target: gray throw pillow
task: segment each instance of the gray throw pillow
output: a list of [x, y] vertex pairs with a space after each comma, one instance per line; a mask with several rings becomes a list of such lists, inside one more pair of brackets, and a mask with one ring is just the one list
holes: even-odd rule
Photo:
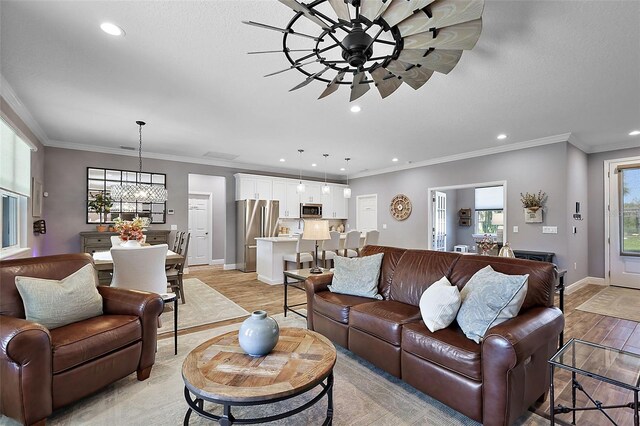
[[24, 304], [26, 319], [40, 324], [49, 329], [57, 328], [75, 322], [103, 314], [103, 300], [96, 287], [98, 283], [96, 272], [92, 264], [88, 264], [62, 280], [56, 280], [19, 276], [15, 277], [16, 286]]
[[351, 258], [336, 256], [334, 260], [334, 273], [332, 283], [328, 287], [332, 292], [379, 299], [384, 299], [378, 292], [378, 283], [383, 253], [379, 253], [369, 256]]
[[456, 318], [459, 325], [467, 337], [479, 343], [490, 328], [516, 316], [525, 300], [529, 275], [507, 275], [494, 271], [489, 265], [475, 273], [461, 291], [462, 304]]

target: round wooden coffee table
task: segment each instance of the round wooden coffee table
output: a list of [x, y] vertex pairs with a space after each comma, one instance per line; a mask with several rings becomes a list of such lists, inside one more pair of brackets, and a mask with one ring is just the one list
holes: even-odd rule
[[[325, 337], [315, 332], [299, 328], [281, 328], [279, 340], [273, 351], [264, 357], [253, 357], [244, 353], [238, 343], [238, 331], [233, 331], [213, 338], [201, 344], [187, 355], [183, 364], [182, 374], [185, 385], [184, 395], [189, 407], [184, 419], [184, 425], [188, 424], [192, 411], [205, 418], [218, 421], [220, 425], [230, 425], [236, 422], [244, 424], [255, 424], [273, 421], [294, 415], [310, 407], [327, 395], [328, 405], [326, 418], [323, 424], [328, 425], [332, 424], [333, 406], [332, 396], [333, 378], [333, 370], [336, 360], [336, 350], [332, 343]], [[231, 412], [232, 406], [246, 406], [266, 404], [286, 400], [302, 394], [318, 386], [323, 389], [311, 400], [288, 411], [268, 417], [236, 419]], [[204, 400], [223, 405], [223, 415], [215, 415], [204, 410]]]

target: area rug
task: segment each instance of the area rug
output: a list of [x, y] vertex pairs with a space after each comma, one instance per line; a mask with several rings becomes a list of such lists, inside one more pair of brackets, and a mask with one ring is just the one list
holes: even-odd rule
[[[94, 395], [55, 413], [47, 420], [47, 425], [90, 425], [94, 426], [133, 425], [181, 425], [187, 408], [184, 398], [181, 371], [182, 362], [190, 350], [211, 337], [239, 328], [239, 323], [180, 336], [178, 356], [173, 356], [173, 339], [160, 339], [155, 364], [148, 381], [138, 382], [134, 373]], [[338, 357], [334, 372], [334, 425], [431, 425], [446, 426], [479, 424], [411, 387], [338, 346]], [[326, 398], [319, 403], [305, 411], [287, 419], [267, 424], [272, 425], [320, 425], [326, 414]], [[303, 395], [294, 399], [260, 407], [234, 408], [233, 413], [237, 416], [261, 416], [283, 411], [313, 396], [312, 391], [307, 395]], [[517, 420], [516, 425], [548, 425], [548, 420], [529, 412]], [[281, 314], [274, 316], [281, 326], [305, 327], [305, 320], [295, 315], [285, 318]], [[193, 414], [190, 425], [213, 424]], [[0, 425], [16, 425], [4, 416], [0, 421]], [[204, 404], [206, 409], [214, 410], [213, 405]]]
[[637, 308], [640, 306], [640, 290], [611, 286], [609, 286], [598, 293], [576, 308], [579, 310], [633, 321], [640, 322], [640, 309]]
[[[196, 278], [184, 279], [184, 288], [186, 301], [183, 305], [179, 299], [178, 304], [178, 329], [180, 330], [197, 326], [241, 317], [249, 315], [249, 312], [204, 283]], [[173, 302], [166, 305], [165, 310], [161, 317], [162, 326], [158, 331], [159, 334], [168, 333], [172, 333], [174, 329], [174, 323]]]

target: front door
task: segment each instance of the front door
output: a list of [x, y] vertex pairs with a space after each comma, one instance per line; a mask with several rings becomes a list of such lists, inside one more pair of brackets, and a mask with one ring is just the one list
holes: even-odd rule
[[432, 200], [433, 202], [433, 236], [432, 249], [438, 251], [446, 251], [447, 244], [446, 239], [446, 230], [447, 226], [446, 219], [446, 193], [437, 191], [434, 191]]
[[209, 195], [193, 194], [189, 194], [189, 211], [188, 224], [191, 237], [188, 256], [188, 265], [196, 265], [209, 264], [211, 243], [209, 232], [210, 223], [209, 216]]
[[636, 161], [612, 162], [609, 167], [609, 239], [610, 243], [609, 250], [609, 263], [610, 267], [609, 278], [610, 285], [640, 289], [640, 160]]

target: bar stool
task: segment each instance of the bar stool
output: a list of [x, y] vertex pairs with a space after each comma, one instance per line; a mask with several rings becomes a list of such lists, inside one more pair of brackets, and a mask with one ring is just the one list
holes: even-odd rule
[[340, 240], [340, 233], [336, 231], [330, 231], [331, 240], [323, 240], [321, 251], [319, 254], [319, 261], [322, 261], [323, 268], [327, 268], [327, 261], [333, 261], [336, 255], [339, 248]]
[[361, 251], [364, 246], [371, 245], [377, 245], [378, 243], [379, 235], [379, 231], [375, 230], [371, 230], [366, 232], [364, 241], [363, 246], [358, 249], [358, 253], [360, 256]]
[[339, 251], [338, 254], [344, 257], [348, 257], [350, 258], [359, 256], [358, 249], [359, 251], [361, 232], [356, 230], [352, 230], [347, 233], [345, 240], [344, 247], [341, 255]]
[[293, 254], [288, 254], [283, 256], [284, 265], [283, 270], [288, 270], [287, 266], [287, 262], [296, 263], [296, 269], [301, 269], [301, 264], [307, 262], [312, 263], [314, 259], [312, 254], [315, 250], [315, 241], [311, 240], [302, 240], [302, 233], [297, 236], [296, 252]]

